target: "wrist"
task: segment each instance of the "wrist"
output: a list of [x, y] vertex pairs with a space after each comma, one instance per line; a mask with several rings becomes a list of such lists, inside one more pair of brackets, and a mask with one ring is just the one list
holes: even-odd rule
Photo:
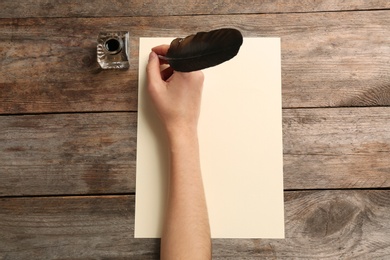
[[198, 140], [198, 136], [197, 127], [195, 126], [190, 126], [186, 125], [186, 126], [179, 127], [167, 128], [167, 133], [170, 146], [173, 148], [191, 143], [195, 141], [197, 144]]

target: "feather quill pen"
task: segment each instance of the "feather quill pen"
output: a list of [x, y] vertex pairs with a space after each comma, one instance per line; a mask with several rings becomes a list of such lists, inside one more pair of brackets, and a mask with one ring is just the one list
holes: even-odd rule
[[206, 32], [199, 32], [194, 35], [190, 35], [184, 38], [177, 38], [172, 41], [168, 50], [166, 56], [158, 56], [162, 59], [166, 60], [168, 63], [174, 70], [182, 72], [189, 72], [199, 70], [218, 65], [234, 57], [238, 52], [243, 41], [242, 34], [238, 30], [230, 28], [224, 28]]

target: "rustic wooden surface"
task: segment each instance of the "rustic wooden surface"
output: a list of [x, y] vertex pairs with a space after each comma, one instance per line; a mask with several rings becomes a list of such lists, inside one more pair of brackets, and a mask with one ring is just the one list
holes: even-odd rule
[[[158, 259], [159, 239], [133, 239], [134, 215], [137, 111], [138, 39], [145, 36], [184, 36], [197, 31], [228, 26], [238, 28], [247, 37], [282, 37], [283, 127], [286, 240], [247, 239], [213, 239], [213, 254], [215, 259], [298, 259], [323, 258], [328, 259], [390, 259], [390, 72], [390, 1], [371, 1], [312, 0], [300, 1], [179, 1], [83, 1], [18, 1], [2, 0], [0, 7], [0, 259]], [[108, 30], [126, 30], [130, 32], [131, 68], [127, 71], [101, 71], [96, 64], [96, 38], [99, 32]]]
[[[350, 106], [386, 106], [390, 104], [389, 62], [390, 58], [390, 17], [387, 11], [364, 11], [360, 12], [335, 12], [247, 15], [226, 15], [210, 16], [126, 17], [116, 18], [0, 19], [0, 40], [1, 80], [0, 114], [28, 113], [100, 111], [137, 111], [138, 37], [157, 36], [184, 36], [196, 31], [222, 27], [229, 25], [240, 29], [245, 37], [267, 36], [282, 37], [283, 108]], [[131, 60], [131, 69], [125, 72], [107, 71], [99, 70], [96, 61], [96, 38], [100, 30], [116, 30], [129, 30], [132, 39], [130, 44]]]
[[306, 0], [294, 1], [272, 0], [257, 1], [255, 0], [242, 1], [222, 0], [190, 1], [184, 0], [161, 0], [157, 1], [149, 0], [142, 1], [138, 0], [122, 0], [106, 1], [102, 0], [88, 1], [69, 0], [65, 1], [30, 0], [26, 1], [8, 0], [2, 0], [2, 7], [0, 11], [0, 17], [5, 18], [49, 17], [89, 17], [144, 16], [196, 15], [203, 14], [237, 14], [280, 13], [297, 12], [299, 13], [306, 12], [366, 10], [380, 10], [390, 8], [390, 3], [386, 0], [372, 0], [368, 2], [364, 0]]
[[[1, 243], [1, 256], [5, 259], [22, 259], [28, 256], [38, 259], [93, 258], [112, 259], [158, 259], [159, 239], [133, 239], [134, 219], [134, 194], [110, 196], [84, 196], [16, 198], [0, 198]], [[384, 259], [389, 255], [390, 231], [389, 217], [390, 211], [389, 190], [330, 190], [326, 191], [285, 191], [286, 231], [286, 239], [213, 239], [213, 254], [215, 259], [268, 258], [295, 258], [300, 257], [309, 259], [318, 258], [356, 258]]]

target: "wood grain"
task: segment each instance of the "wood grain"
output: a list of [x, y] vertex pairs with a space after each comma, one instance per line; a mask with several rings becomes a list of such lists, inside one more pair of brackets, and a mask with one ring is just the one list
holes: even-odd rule
[[[135, 192], [136, 136], [136, 113], [88, 113], [84, 114], [66, 114], [15, 116], [2, 116], [0, 122], [0, 184], [0, 196], [79, 194], [111, 194]], [[284, 109], [283, 114], [284, 169], [284, 183], [285, 189], [383, 188], [390, 187], [390, 164], [389, 160], [390, 146], [390, 108], [386, 107], [372, 108], [294, 109]]]
[[31, 195], [54, 194], [89, 194], [135, 192], [136, 134], [136, 113], [116, 113], [114, 114], [67, 114], [3, 117], [0, 121], [0, 195]]
[[[286, 240], [256, 239], [213, 239], [214, 259], [390, 259], [390, 161], [390, 2], [385, 0], [311, 0], [289, 1], [277, 0], [251, 1], [117, 0], [113, 1], [1, 0], [0, 8], [0, 259], [159, 259], [159, 239], [134, 239], [135, 179], [138, 69], [138, 57], [139, 37], [177, 37], [227, 26], [237, 28], [247, 37], [282, 37], [283, 128]], [[100, 31], [130, 31], [130, 69], [126, 71], [102, 71], [96, 63], [96, 37]]]
[[[283, 108], [302, 107], [377, 106], [390, 106], [390, 17], [387, 11], [366, 11], [359, 12], [304, 13], [278, 14], [189, 16], [96, 18], [81, 18], [51, 19], [47, 18], [25, 19], [0, 19], [0, 113], [5, 114], [95, 111], [137, 111], [138, 56], [138, 37], [183, 36], [199, 31], [228, 26], [238, 28], [247, 37], [282, 37], [282, 66]], [[96, 65], [96, 38], [99, 32], [108, 30], [126, 30], [130, 32], [131, 69], [127, 71], [102, 71]]]
[[390, 162], [389, 158], [390, 150], [390, 108], [385, 107], [381, 108], [360, 108], [304, 109], [288, 109], [283, 111], [284, 180], [286, 189], [337, 188], [382, 187], [390, 187]]
[[285, 218], [286, 238], [282, 240], [263, 239], [259, 240], [226, 239], [214, 241], [213, 246], [214, 259], [317, 259], [387, 259], [390, 255], [390, 239], [383, 230], [389, 230], [389, 223], [388, 219], [390, 200], [390, 191], [362, 191], [319, 191], [285, 192]]
[[[92, 259], [110, 258], [121, 259], [159, 259], [159, 239], [134, 239], [134, 196], [123, 196], [17, 198], [0, 199], [0, 258], [5, 259]], [[219, 259], [300, 258], [311, 259], [315, 258], [328, 259], [385, 259], [390, 256], [390, 223], [388, 219], [390, 212], [390, 190], [375, 191], [361, 190], [359, 191], [313, 191], [285, 192], [286, 232], [286, 239], [273, 240], [265, 239], [213, 239], [213, 259]]]
[[0, 199], [0, 255], [0, 259], [113, 259], [137, 259], [135, 257], [146, 257], [150, 255], [155, 256], [160, 244], [156, 240], [146, 239], [133, 239], [134, 229], [134, 196], [106, 196], [104, 197], [65, 197]]
[[40, 0], [34, 1], [30, 0], [21, 2], [9, 0], [3, 0], [0, 9], [0, 18], [7, 18], [46, 17], [104, 17], [127, 16], [158, 16], [181, 15], [220, 14], [282, 13], [295, 12], [310, 12], [329, 11], [352, 10], [390, 9], [390, 5], [388, 1], [383, 0], [367, 1], [361, 0], [357, 1], [351, 0], [346, 1], [336, 0], [317, 0], [285, 1], [281, 0], [271, 1], [272, 0], [260, 1], [233, 1], [229, 0], [205, 1], [191, 1], [179, 0], [175, 1], [165, 0], [156, 1], [126, 0], [105, 1], [101, 0], [89, 1], [87, 2], [74, 0], [66, 1], [50, 0], [52, 1]]

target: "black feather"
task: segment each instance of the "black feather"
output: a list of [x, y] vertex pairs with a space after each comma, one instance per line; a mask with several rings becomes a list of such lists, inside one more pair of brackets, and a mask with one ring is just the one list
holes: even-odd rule
[[198, 32], [197, 34], [188, 36], [185, 38], [177, 38], [171, 42], [170, 47], [165, 57], [160, 57], [165, 59], [174, 70], [182, 72], [187, 72], [199, 70], [218, 65], [234, 57], [238, 52], [243, 41], [242, 35], [238, 30], [229, 28], [224, 28], [222, 29], [215, 30], [208, 32]]

